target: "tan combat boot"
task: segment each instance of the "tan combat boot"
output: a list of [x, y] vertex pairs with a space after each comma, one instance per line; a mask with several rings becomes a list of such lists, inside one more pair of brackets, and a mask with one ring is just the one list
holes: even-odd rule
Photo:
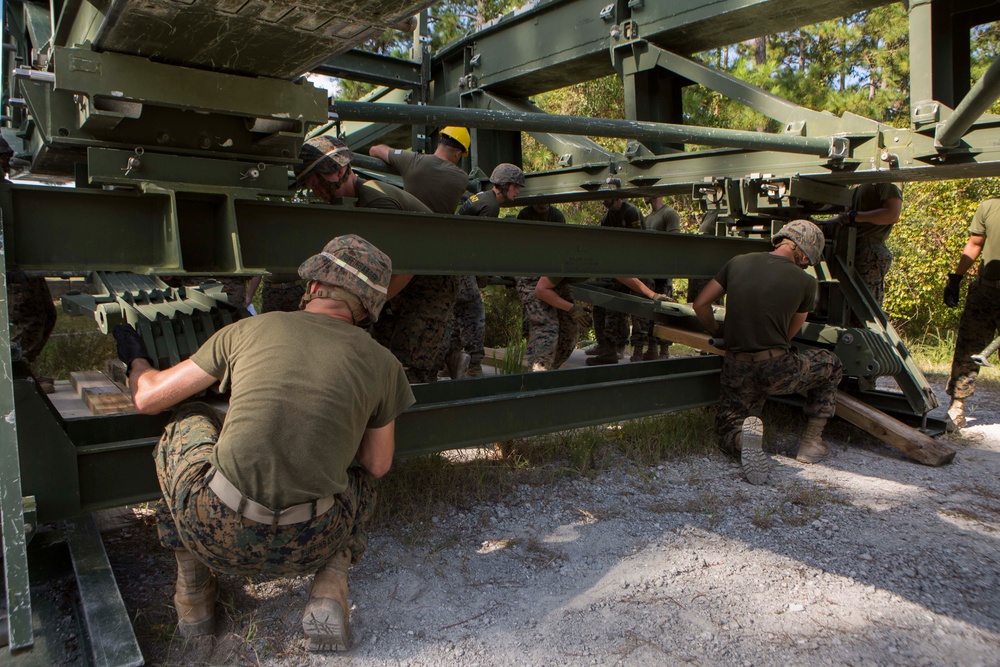
[[347, 651], [351, 645], [350, 635], [347, 574], [350, 563], [350, 556], [347, 550], [339, 553], [318, 570], [315, 576], [303, 617], [303, 629], [310, 651]]
[[813, 417], [809, 417], [808, 421], [801, 437], [796, 460], [805, 463], [816, 463], [831, 454], [828, 447], [822, 440], [822, 433], [827, 421], [825, 418]]
[[754, 415], [744, 419], [741, 430], [736, 437], [736, 446], [740, 453], [741, 465], [747, 481], [755, 485], [762, 485], [767, 483], [769, 477], [771, 462], [770, 458], [763, 450], [763, 427], [762, 420]]
[[964, 399], [955, 399], [953, 398], [948, 409], [947, 414], [950, 420], [946, 425], [946, 431], [951, 432], [967, 427], [964, 411]]
[[174, 604], [178, 617], [178, 630], [181, 636], [187, 638], [213, 634], [215, 630], [215, 619], [214, 608], [216, 596], [216, 577], [212, 571], [187, 550], [176, 550], [175, 555], [178, 567], [178, 572], [174, 600]]

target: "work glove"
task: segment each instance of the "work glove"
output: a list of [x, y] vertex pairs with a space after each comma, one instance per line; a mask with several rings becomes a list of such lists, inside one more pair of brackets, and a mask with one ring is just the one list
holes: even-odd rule
[[568, 312], [571, 318], [583, 329], [589, 329], [591, 325], [591, 316], [584, 307], [578, 304], [574, 304]]
[[964, 276], [954, 273], [948, 273], [948, 281], [943, 292], [943, 299], [946, 306], [954, 308], [959, 305], [961, 283]]
[[148, 353], [144, 344], [140, 336], [131, 324], [117, 324], [113, 330], [113, 335], [116, 341], [118, 356], [120, 360], [126, 364], [127, 373], [131, 372], [131, 363], [135, 360], [140, 358], [145, 359], [153, 366], [153, 360]]
[[835, 239], [842, 228], [849, 218], [847, 213], [843, 213], [824, 220], [812, 220], [823, 232], [825, 238]]

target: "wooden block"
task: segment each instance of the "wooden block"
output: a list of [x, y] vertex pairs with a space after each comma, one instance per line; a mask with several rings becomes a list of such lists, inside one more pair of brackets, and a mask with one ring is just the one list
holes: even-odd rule
[[939, 466], [952, 462], [956, 452], [944, 444], [843, 392], [838, 390], [836, 398], [836, 415], [857, 426], [922, 464], [933, 466]]
[[96, 371], [82, 371], [70, 373], [70, 384], [80, 397], [83, 398], [83, 390], [89, 387], [102, 386], [106, 386], [111, 383], [109, 379], [103, 372], [94, 370]]
[[714, 346], [709, 343], [711, 337], [707, 334], [656, 324], [654, 327], [654, 334], [658, 339], [671, 341], [685, 345], [701, 351], [709, 352], [720, 355], [725, 355], [725, 350]]
[[137, 412], [130, 397], [123, 393], [106, 379], [107, 384], [103, 386], [88, 387], [83, 390], [83, 398], [94, 415], [101, 415], [127, 413]]

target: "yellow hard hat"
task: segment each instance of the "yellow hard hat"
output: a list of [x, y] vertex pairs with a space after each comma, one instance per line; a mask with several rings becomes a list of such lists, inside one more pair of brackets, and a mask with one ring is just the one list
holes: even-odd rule
[[460, 144], [463, 149], [463, 155], [467, 155], [471, 145], [471, 136], [467, 128], [456, 126], [449, 126], [444, 128], [440, 131], [441, 137], [445, 136]]

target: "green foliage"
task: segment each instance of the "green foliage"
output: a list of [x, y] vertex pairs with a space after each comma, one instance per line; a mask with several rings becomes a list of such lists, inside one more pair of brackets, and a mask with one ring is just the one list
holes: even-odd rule
[[486, 313], [486, 326], [484, 338], [484, 346], [489, 347], [499, 348], [508, 346], [516, 341], [522, 339], [522, 309], [520, 301], [514, 289], [499, 285], [489, 285], [482, 290], [482, 294]]
[[895, 257], [886, 282], [886, 297], [883, 307], [899, 330], [914, 338], [922, 337], [926, 331], [956, 329], [961, 308], [950, 309], [942, 302], [942, 292], [949, 272], [953, 271], [968, 237], [968, 225], [979, 203], [990, 197], [1000, 196], [1000, 179], [993, 178], [913, 183], [905, 186], [903, 213], [887, 242]]
[[66, 314], [59, 308], [53, 333], [33, 365], [33, 370], [37, 376], [51, 377], [56, 380], [68, 380], [71, 372], [99, 369], [103, 369], [108, 360], [118, 358], [114, 341], [111, 336], [102, 334], [93, 318], [83, 317], [73, 317]]

